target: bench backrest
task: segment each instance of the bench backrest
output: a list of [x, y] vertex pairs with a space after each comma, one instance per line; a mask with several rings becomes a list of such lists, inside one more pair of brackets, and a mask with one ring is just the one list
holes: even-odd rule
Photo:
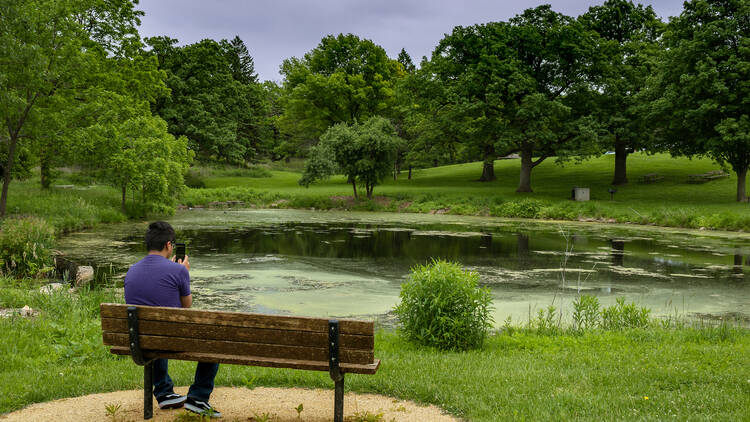
[[[266, 358], [328, 362], [328, 319], [176, 308], [138, 306], [138, 327], [141, 349], [149, 350], [202, 353], [232, 356], [248, 356]], [[344, 319], [339, 321], [339, 358], [341, 363], [372, 365], [374, 361], [374, 322]], [[129, 348], [127, 312], [128, 305], [103, 303], [100, 308], [104, 344], [118, 348]]]

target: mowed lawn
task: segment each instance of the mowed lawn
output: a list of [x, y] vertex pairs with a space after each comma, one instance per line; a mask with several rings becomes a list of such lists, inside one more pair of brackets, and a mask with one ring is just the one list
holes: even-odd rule
[[[532, 193], [516, 193], [520, 167], [519, 160], [499, 160], [495, 162], [496, 182], [477, 182], [481, 172], [481, 162], [454, 165], [428, 169], [414, 170], [412, 180], [407, 179], [407, 172], [403, 170], [396, 181], [389, 178], [375, 188], [374, 194], [400, 200], [434, 200], [438, 198], [448, 202], [452, 200], [501, 203], [509, 201], [538, 200], [544, 203], [570, 203], [571, 188], [576, 187], [590, 187], [591, 201], [587, 206], [592, 213], [618, 217], [630, 215], [637, 217], [656, 210], [701, 215], [728, 213], [735, 219], [750, 213], [748, 203], [736, 203], [736, 175], [729, 170], [729, 176], [701, 184], [688, 183], [688, 175], [720, 170], [720, 166], [708, 159], [674, 158], [666, 154], [649, 155], [635, 152], [628, 159], [628, 172], [629, 184], [614, 187], [617, 191], [612, 200], [609, 191], [613, 175], [614, 155], [607, 155], [579, 162], [572, 161], [560, 166], [550, 158], [535, 168], [532, 174]], [[247, 188], [284, 197], [314, 196], [319, 197], [352, 196], [352, 188], [343, 176], [336, 176], [306, 188], [297, 184], [301, 173], [273, 170], [270, 178], [224, 177], [210, 177], [205, 180], [206, 188]], [[639, 177], [651, 173], [657, 173], [665, 178], [654, 183], [639, 183]]]

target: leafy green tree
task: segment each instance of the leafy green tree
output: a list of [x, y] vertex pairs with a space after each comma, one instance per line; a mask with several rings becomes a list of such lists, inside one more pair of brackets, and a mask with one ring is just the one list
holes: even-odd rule
[[151, 52], [157, 57], [160, 68], [167, 72], [167, 84], [172, 94], [155, 103], [153, 111], [168, 122], [170, 134], [188, 137], [190, 146], [207, 159], [213, 158], [234, 163], [243, 163], [267, 151], [259, 151], [262, 144], [262, 125], [267, 111], [262, 87], [258, 84], [252, 60], [243, 42], [237, 36], [230, 42], [223, 40], [219, 42], [207, 39], [184, 47], [176, 47], [177, 40], [166, 37], [147, 38], [147, 42], [152, 48]]
[[291, 138], [292, 145], [281, 149], [298, 151], [301, 147], [315, 144], [321, 134], [334, 124], [363, 121], [374, 115], [390, 115], [394, 102], [394, 81], [404, 75], [397, 61], [389, 59], [384, 49], [369, 40], [363, 40], [352, 34], [323, 37], [317, 47], [305, 54], [303, 59], [291, 58], [284, 61], [280, 70], [284, 78], [284, 111], [279, 121], [280, 128]]
[[652, 117], [663, 124], [658, 133], [662, 145], [676, 155], [705, 155], [721, 163], [729, 164], [737, 176], [736, 201], [747, 201], [746, 180], [750, 159], [750, 82], [750, 3], [744, 0], [691, 0], [684, 3], [684, 12], [670, 22], [664, 37], [665, 48], [660, 69], [654, 82], [654, 93], [660, 97], [654, 103]]
[[[520, 76], [520, 69], [511, 49], [511, 27], [505, 23], [495, 22], [471, 27], [457, 27], [440, 41], [432, 55], [431, 61], [423, 64], [419, 75], [428, 80], [421, 82], [423, 93], [419, 96], [428, 100], [420, 109], [429, 116], [427, 122], [442, 123], [445, 142], [459, 141], [464, 149], [464, 154], [470, 159], [480, 158], [484, 163], [480, 181], [495, 181], [494, 162], [498, 155], [509, 151], [498, 151], [501, 131], [505, 130], [509, 80]], [[423, 134], [429, 134], [431, 130], [425, 130]]]
[[[454, 133], [463, 148], [463, 154], [468, 160], [478, 156], [484, 163], [481, 181], [494, 180], [494, 159], [515, 152], [522, 156], [518, 192], [530, 192], [532, 169], [549, 157], [555, 156], [561, 161], [591, 148], [596, 134], [595, 123], [587, 114], [586, 92], [588, 79], [593, 73], [595, 35], [585, 29], [573, 19], [555, 12], [548, 6], [540, 6], [515, 17], [509, 23], [495, 22], [467, 27], [457, 27], [438, 44], [429, 63], [423, 64], [423, 74], [434, 82], [425, 98], [432, 98], [432, 104], [425, 109], [447, 116], [442, 120], [451, 129], [445, 133]], [[446, 136], [450, 143], [454, 136]]]
[[629, 0], [608, 0], [602, 5], [590, 7], [587, 12], [578, 19], [585, 27], [598, 33], [601, 39], [598, 53], [602, 58], [602, 68], [601, 77], [595, 83], [597, 95], [594, 101], [595, 114], [608, 134], [602, 137], [605, 149], [615, 151], [615, 163], [613, 185], [627, 184], [627, 156], [632, 152], [650, 146], [649, 140], [652, 130], [642, 112], [643, 104], [640, 93], [646, 85], [647, 78], [653, 73], [660, 49], [658, 42], [664, 26], [650, 6], [635, 5]]
[[510, 20], [511, 32], [511, 48], [515, 53], [520, 70], [507, 87], [513, 91], [508, 104], [508, 124], [502, 134], [502, 144], [520, 153], [521, 165], [518, 192], [531, 192], [531, 174], [533, 169], [547, 158], [555, 156], [561, 161], [573, 156], [586, 155], [596, 149], [598, 130], [596, 123], [587, 112], [591, 111], [585, 101], [591, 80], [596, 77], [598, 59], [596, 51], [597, 36], [572, 18], [553, 11], [548, 5], [526, 10]]
[[0, 217], [5, 215], [8, 191], [18, 150], [30, 150], [29, 138], [30, 134], [29, 123], [43, 121], [40, 105], [48, 98], [61, 94], [85, 68], [87, 52], [83, 49], [89, 40], [88, 35], [75, 18], [89, 6], [87, 2], [40, 0], [0, 0], [0, 113], [6, 133], [0, 136], [0, 140], [7, 145], [2, 194], [0, 198]]
[[394, 126], [386, 119], [375, 115], [362, 124], [356, 123], [351, 124], [341, 123], [332, 126], [322, 135], [318, 144], [312, 148], [302, 177], [299, 183], [306, 187], [318, 180], [326, 178], [335, 173], [343, 173], [352, 185], [355, 199], [358, 197], [357, 185], [365, 187], [367, 198], [372, 198], [374, 187], [380, 183], [388, 174], [392, 167], [401, 140], [396, 136]]

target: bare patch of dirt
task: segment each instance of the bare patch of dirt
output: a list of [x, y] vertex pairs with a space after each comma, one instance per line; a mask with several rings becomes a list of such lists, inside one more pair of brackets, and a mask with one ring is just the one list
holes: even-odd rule
[[[211, 398], [211, 405], [222, 413], [222, 418], [216, 420], [227, 422], [261, 420], [265, 417], [274, 422], [297, 422], [301, 420], [311, 422], [331, 421], [333, 416], [333, 390], [312, 390], [296, 388], [257, 388], [253, 389], [225, 387], [215, 388]], [[107, 421], [126, 422], [143, 420], [143, 390], [130, 390], [63, 399], [32, 405], [18, 411], [0, 416], [2, 422], [95, 421]], [[346, 393], [344, 404], [345, 419], [358, 415], [373, 415], [382, 414], [382, 421], [415, 422], [427, 421], [434, 422], [455, 422], [460, 420], [445, 414], [437, 406], [422, 406], [411, 402], [378, 395]], [[182, 409], [160, 410], [154, 401], [154, 422], [172, 422], [187, 410]], [[107, 406], [114, 408], [119, 406], [112, 416], [107, 413]], [[176, 393], [185, 394], [187, 387], [176, 388]], [[301, 403], [304, 408], [299, 415], [296, 409]]]

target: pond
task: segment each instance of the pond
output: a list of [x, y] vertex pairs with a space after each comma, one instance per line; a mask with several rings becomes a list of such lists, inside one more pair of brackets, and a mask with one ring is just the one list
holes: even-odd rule
[[[515, 324], [527, 322], [538, 310], [553, 305], [570, 316], [571, 302], [580, 294], [596, 295], [603, 306], [612, 305], [619, 296], [650, 308], [655, 316], [684, 316], [704, 319], [735, 318], [750, 319], [750, 281], [746, 274], [750, 265], [750, 236], [745, 234], [704, 232], [595, 224], [536, 222], [477, 217], [413, 214], [330, 212], [290, 210], [183, 210], [168, 220], [177, 230], [178, 240], [188, 243], [195, 306], [200, 308], [297, 315], [376, 318], [388, 324], [391, 310], [399, 301], [400, 286], [414, 265], [427, 263], [433, 258], [451, 259], [480, 274], [482, 284], [491, 288], [494, 299], [494, 318], [497, 326], [510, 317]], [[57, 246], [75, 261], [110, 268], [118, 278], [144, 254], [143, 239], [147, 222], [112, 225], [63, 237]]]

